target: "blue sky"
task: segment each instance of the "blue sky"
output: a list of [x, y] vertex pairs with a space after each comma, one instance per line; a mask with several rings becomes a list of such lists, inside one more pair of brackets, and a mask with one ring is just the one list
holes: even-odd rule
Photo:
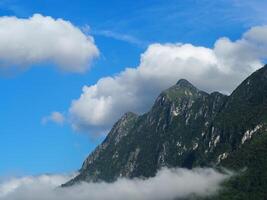
[[36, 13], [55, 18], [61, 18], [69, 21], [74, 25], [85, 31], [86, 27], [89, 34], [93, 36], [100, 53], [99, 57], [95, 59], [90, 70], [82, 74], [74, 74], [57, 70], [51, 64], [45, 63], [35, 64], [36, 66], [22, 72], [5, 74], [0, 74], [0, 89], [1, 93], [0, 104], [0, 176], [48, 173], [69, 172], [79, 169], [83, 160], [101, 141], [103, 137], [92, 138], [82, 131], [74, 131], [69, 124], [60, 125], [52, 123], [42, 124], [41, 119], [52, 111], [67, 112], [72, 100], [80, 97], [82, 86], [95, 84], [100, 78], [118, 73], [128, 67], [139, 66], [140, 56], [146, 49], [149, 44], [157, 42], [162, 43], [188, 43], [212, 48], [215, 41], [219, 38], [225, 36], [233, 40], [240, 38], [243, 33], [252, 26], [263, 25], [267, 22], [266, 12], [267, 4], [262, 1], [220, 0], [216, 1], [206, 0], [149, 0], [145, 1], [117, 0], [108, 1], [84, 0], [67, 1], [63, 0], [45, 0], [41, 1], [27, 0], [0, 0], [0, 16], [15, 16], [19, 18], [27, 18]]

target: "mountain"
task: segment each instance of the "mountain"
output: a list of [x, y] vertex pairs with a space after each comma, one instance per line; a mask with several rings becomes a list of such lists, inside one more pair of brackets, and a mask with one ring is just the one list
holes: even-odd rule
[[243, 199], [260, 199], [267, 196], [267, 174], [266, 170], [267, 164], [267, 65], [252, 74], [237, 87], [229, 97], [216, 91], [209, 94], [198, 89], [185, 79], [181, 79], [172, 87], [162, 92], [156, 100], [150, 111], [140, 116], [130, 112], [124, 114], [120, 120], [115, 124], [103, 143], [94, 150], [83, 163], [80, 174], [63, 186], [69, 186], [81, 181], [96, 181], [103, 180], [109, 182], [115, 181], [118, 177], [153, 177], [161, 167], [182, 167], [186, 168], [201, 167], [224, 167], [236, 170], [243, 170], [240, 174], [229, 180], [220, 194], [212, 199]]

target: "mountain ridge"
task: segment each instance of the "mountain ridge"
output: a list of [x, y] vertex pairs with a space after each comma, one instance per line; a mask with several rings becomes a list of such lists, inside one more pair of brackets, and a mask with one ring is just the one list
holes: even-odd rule
[[165, 167], [182, 167], [190, 169], [194, 167], [214, 167], [218, 166], [227, 167], [233, 167], [228, 162], [233, 158], [236, 153], [240, 151], [255, 137], [259, 137], [259, 133], [265, 132], [267, 119], [267, 65], [252, 74], [246, 79], [228, 96], [217, 92], [207, 93], [198, 89], [185, 79], [181, 79], [173, 86], [162, 92], [155, 101], [150, 111], [142, 115], [138, 115], [128, 112], [119, 120], [115, 124], [106, 138], [89, 156], [84, 162], [79, 175], [64, 185], [65, 186], [72, 185], [81, 181], [97, 181], [101, 180], [109, 182], [115, 181], [118, 177], [126, 177], [130, 178], [139, 177], [153, 177], [160, 168]]

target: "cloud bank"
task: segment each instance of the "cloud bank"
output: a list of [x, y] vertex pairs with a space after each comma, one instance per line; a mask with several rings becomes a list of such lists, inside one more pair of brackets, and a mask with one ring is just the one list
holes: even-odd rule
[[38, 14], [35, 14], [31, 17], [26, 19], [14, 17], [0, 17], [0, 70], [8, 70], [12, 68], [23, 70], [35, 64], [44, 62], [53, 64], [61, 70], [64, 71], [80, 73], [86, 71], [90, 66], [93, 59], [99, 55], [99, 51], [94, 42], [92, 37], [84, 34], [81, 30], [69, 22], [62, 19], [56, 19]]
[[190, 170], [177, 168], [179, 169], [162, 169], [154, 178], [146, 179], [135, 179], [131, 180], [127, 179], [120, 179], [113, 183], [107, 183], [103, 182], [97, 183], [85, 183], [71, 187], [65, 188], [58, 188], [57, 186], [69, 180], [70, 176], [50, 176], [46, 175], [38, 177], [27, 177], [19, 179], [14, 179], [0, 184], [0, 199], [3, 200], [83, 200], [91, 199], [89, 200], [126, 200], [172, 200], [175, 198], [185, 198], [193, 195], [204, 196], [215, 194], [220, 188], [220, 184], [230, 176], [219, 173], [212, 169], [199, 169]]
[[90, 132], [108, 130], [121, 115], [128, 111], [132, 111], [140, 114], [146, 112], [151, 106], [157, 95], [163, 90], [176, 83], [179, 78], [185, 78], [201, 89], [210, 92], [214, 90], [229, 93], [245, 78], [251, 73], [263, 65], [262, 61], [267, 58], [267, 26], [259, 26], [252, 28], [243, 34], [239, 40], [233, 41], [226, 37], [218, 39], [215, 43], [213, 48], [202, 47], [189, 44], [151, 44], [141, 56], [140, 63], [136, 68], [127, 68], [117, 75], [101, 78], [95, 85], [85, 86], [83, 87], [81, 96], [77, 99], [73, 100], [69, 110], [70, 117], [72, 125], [75, 129], [82, 130], [86, 130]]

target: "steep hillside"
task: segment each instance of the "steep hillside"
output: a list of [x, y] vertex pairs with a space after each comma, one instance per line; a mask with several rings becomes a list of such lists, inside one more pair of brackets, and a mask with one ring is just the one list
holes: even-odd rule
[[[257, 71], [244, 81], [239, 87], [239, 89], [234, 91], [225, 112], [218, 120], [217, 125], [224, 127], [224, 130], [229, 130], [233, 129], [236, 130], [241, 129], [243, 132], [236, 131], [235, 133], [225, 131], [224, 134], [230, 135], [231, 140], [229, 140], [236, 150], [231, 153], [228, 158], [220, 164], [225, 167], [240, 172], [230, 180], [225, 183], [223, 191], [217, 196], [210, 198], [212, 200], [226, 200], [230, 199], [243, 200], [259, 200], [267, 198], [267, 129], [266, 125], [267, 119], [267, 71], [265, 67]], [[240, 142], [240, 137], [241, 139], [241, 145]]]
[[[198, 166], [223, 166], [237, 170], [246, 169], [243, 173], [248, 176], [239, 176], [242, 182], [250, 184], [261, 184], [257, 181], [266, 182], [267, 178], [263, 176], [262, 180], [258, 179], [253, 182], [252, 178], [254, 172], [260, 173], [265, 163], [266, 141], [267, 103], [267, 65], [251, 75], [239, 85], [229, 97], [218, 92], [209, 94], [198, 89], [186, 80], [182, 79], [177, 82], [177, 84], [162, 92], [156, 100], [151, 110], [143, 115], [139, 116], [133, 113], [127, 113], [116, 123], [106, 138], [84, 162], [79, 175], [65, 185], [66, 186], [82, 181], [96, 181], [100, 180], [109, 181], [113, 181], [120, 177], [149, 177], [154, 176], [158, 169], [165, 166], [170, 167], [181, 167], [190, 168]], [[239, 187], [232, 187], [239, 184], [238, 178], [235, 178], [226, 184], [229, 190], [239, 190]], [[256, 157], [253, 155], [265, 157], [255, 162]]]

